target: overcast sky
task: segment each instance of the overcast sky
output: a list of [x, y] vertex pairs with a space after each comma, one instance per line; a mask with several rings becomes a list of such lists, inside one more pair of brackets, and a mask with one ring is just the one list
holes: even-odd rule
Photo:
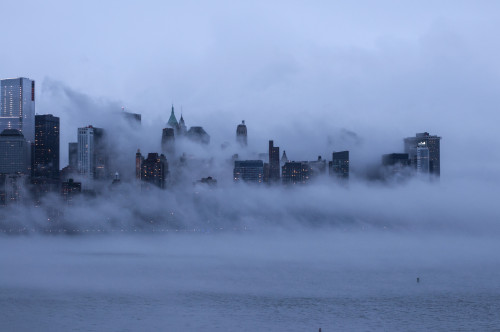
[[343, 128], [356, 132], [364, 141], [363, 154], [373, 153], [374, 160], [381, 154], [402, 150], [402, 138], [425, 130], [442, 136], [442, 174], [476, 174], [478, 165], [484, 170], [480, 174], [497, 174], [499, 165], [498, 113], [500, 81], [499, 59], [500, 3], [496, 1], [302, 1], [199, 1], [42, 1], [4, 1], [1, 6], [0, 78], [27, 76], [37, 81], [37, 114], [52, 113], [61, 117], [63, 154], [69, 140], [76, 140], [76, 127], [89, 124], [76, 117], [75, 111], [84, 112], [72, 103], [61, 104], [60, 91], [72, 91], [87, 97], [94, 103], [118, 108], [123, 107], [142, 114], [145, 126], [168, 121], [170, 103], [182, 108], [187, 125], [203, 125], [211, 135], [214, 144], [234, 138], [235, 127], [243, 119], [247, 120], [249, 137], [266, 151], [266, 139], [273, 139], [287, 150], [305, 151], [318, 154], [311, 146], [326, 141], [326, 133], [334, 136]]

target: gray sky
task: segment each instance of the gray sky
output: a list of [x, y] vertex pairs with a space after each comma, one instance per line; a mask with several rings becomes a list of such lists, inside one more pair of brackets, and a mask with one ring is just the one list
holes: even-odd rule
[[497, 130], [500, 80], [498, 31], [500, 23], [500, 3], [493, 1], [373, 1], [342, 2], [254, 1], [250, 2], [218, 1], [202, 2], [124, 1], [89, 1], [83, 2], [53, 1], [2, 2], [0, 20], [3, 29], [0, 50], [0, 77], [28, 76], [38, 82], [37, 113], [56, 113], [62, 120], [62, 151], [66, 150], [66, 142], [76, 139], [76, 127], [88, 124], [78, 104], [61, 102], [59, 91], [64, 88], [90, 98], [92, 105], [101, 105], [103, 112], [123, 106], [142, 115], [146, 127], [167, 121], [171, 102], [182, 107], [188, 125], [203, 125], [211, 135], [214, 144], [233, 139], [236, 125], [244, 118], [249, 126], [249, 140], [265, 152], [267, 139], [274, 138], [277, 144], [299, 157], [293, 159], [309, 159], [331, 147], [311, 148], [315, 144], [325, 145], [327, 135], [335, 136], [343, 128], [354, 131], [364, 139], [359, 154], [376, 161], [380, 154], [402, 150], [402, 137], [425, 131], [442, 136], [442, 175], [478, 176], [476, 167], [482, 167], [481, 175], [496, 175], [500, 161]]

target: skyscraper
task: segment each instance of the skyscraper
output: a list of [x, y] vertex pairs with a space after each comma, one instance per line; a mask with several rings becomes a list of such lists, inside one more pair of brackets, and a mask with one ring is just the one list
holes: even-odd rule
[[338, 178], [345, 179], [349, 179], [349, 151], [344, 151], [340, 152], [332, 152], [332, 162], [329, 163], [329, 171], [330, 175]]
[[280, 180], [280, 162], [279, 147], [275, 147], [274, 144], [273, 140], [270, 140], [269, 143], [269, 182], [276, 182]]
[[282, 180], [283, 184], [304, 184], [308, 182], [310, 177], [311, 169], [307, 162], [298, 162], [290, 161], [285, 163], [282, 167]]
[[34, 163], [34, 168], [33, 173], [35, 177], [41, 177], [55, 179], [59, 178], [59, 118], [48, 114], [50, 115], [35, 115], [35, 140]]
[[162, 138], [161, 142], [162, 152], [171, 155], [175, 153], [175, 136], [174, 129], [172, 128], [164, 128], [162, 132]]
[[68, 151], [69, 165], [73, 172], [74, 171], [78, 170], [78, 143], [74, 142], [70, 142], [68, 145]]
[[[159, 155], [156, 153], [148, 153], [148, 157], [142, 161], [141, 168], [141, 180], [145, 182], [150, 183], [160, 188], [165, 188], [166, 177], [168, 174], [168, 164], [166, 159], [163, 154]], [[137, 161], [137, 154], [136, 159]]]
[[432, 175], [440, 176], [440, 143], [441, 137], [435, 135], [431, 135], [427, 132], [423, 133], [417, 133], [415, 137], [409, 137], [404, 139], [404, 143], [405, 153], [408, 153], [411, 161], [415, 168], [417, 165], [417, 147], [418, 143], [424, 142], [429, 151], [429, 173], [434, 174]]
[[92, 126], [86, 126], [88, 127], [78, 128], [78, 170], [80, 174], [88, 178], [95, 179], [102, 179], [106, 178], [109, 171], [107, 165], [107, 161], [108, 157], [106, 151], [104, 136], [104, 130], [100, 128], [96, 128]]
[[19, 130], [27, 141], [31, 143], [34, 141], [35, 109], [35, 82], [27, 78], [0, 79], [0, 132], [4, 129], [15, 129]]
[[174, 113], [174, 106], [172, 105], [170, 118], [169, 119], [167, 123], [167, 127], [168, 126], [175, 129], [176, 127], [177, 129], [178, 123]]
[[264, 164], [262, 160], [247, 160], [241, 161], [237, 160], [234, 162], [234, 166], [233, 175], [234, 181], [241, 181], [259, 183], [263, 182]]
[[247, 128], [245, 124], [245, 122], [243, 119], [242, 123], [237, 126], [236, 135], [237, 142], [241, 145], [239, 146], [246, 147], [247, 145]]
[[421, 142], [417, 144], [416, 153], [416, 165], [417, 173], [425, 174], [430, 172], [430, 161], [429, 154], [430, 156], [429, 148], [427, 147], [425, 142]]
[[0, 174], [28, 174], [30, 162], [30, 159], [28, 143], [21, 132], [16, 129], [5, 129], [0, 134]]

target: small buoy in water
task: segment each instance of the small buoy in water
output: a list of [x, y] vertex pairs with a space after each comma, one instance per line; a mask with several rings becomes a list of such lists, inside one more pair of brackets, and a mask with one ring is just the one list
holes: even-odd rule
[[321, 328], [319, 328], [319, 332], [321, 332]]
[[416, 280], [417, 282], [418, 284], [420, 282], [420, 278], [418, 276]]

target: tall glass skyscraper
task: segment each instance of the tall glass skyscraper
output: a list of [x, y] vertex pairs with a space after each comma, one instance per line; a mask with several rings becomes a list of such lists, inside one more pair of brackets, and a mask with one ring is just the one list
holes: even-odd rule
[[33, 143], [35, 131], [35, 81], [26, 78], [0, 79], [0, 131], [6, 129], [15, 129], [20, 130], [27, 141]]
[[56, 179], [59, 177], [59, 118], [49, 114], [45, 115], [35, 115], [35, 140], [34, 163], [34, 168], [33, 173], [35, 177], [42, 177]]

